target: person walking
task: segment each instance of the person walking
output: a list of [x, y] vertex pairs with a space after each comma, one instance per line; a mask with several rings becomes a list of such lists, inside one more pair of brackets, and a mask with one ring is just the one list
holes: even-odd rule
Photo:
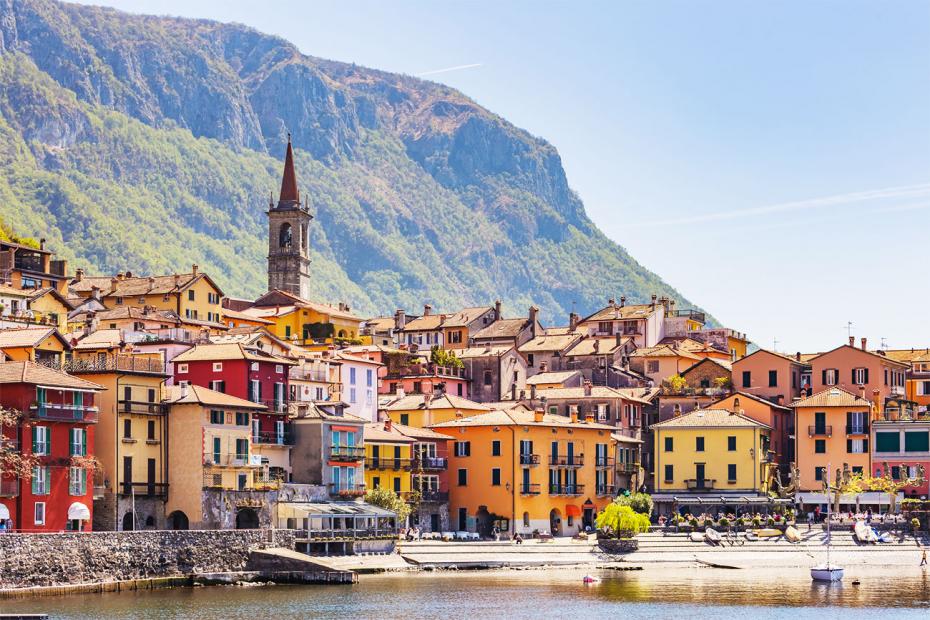
[[920, 564], [921, 567], [929, 565], [928, 564], [927, 553], [926, 548], [924, 548], [922, 554], [922, 558]]

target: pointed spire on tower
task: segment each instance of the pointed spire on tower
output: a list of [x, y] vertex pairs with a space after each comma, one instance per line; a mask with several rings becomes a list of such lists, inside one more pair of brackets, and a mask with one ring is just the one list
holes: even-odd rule
[[288, 132], [288, 142], [287, 146], [284, 170], [282, 180], [279, 202], [299, 202], [299, 196], [297, 188], [296, 176], [293, 159], [293, 155], [291, 143], [291, 134]]

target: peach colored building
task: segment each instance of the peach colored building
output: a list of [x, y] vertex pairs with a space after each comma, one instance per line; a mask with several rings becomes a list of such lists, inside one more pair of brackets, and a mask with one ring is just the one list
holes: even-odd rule
[[803, 377], [810, 366], [797, 359], [764, 349], [760, 349], [732, 363], [732, 384], [735, 389], [787, 406], [797, 397], [801, 396], [804, 388]]
[[743, 415], [770, 427], [770, 449], [774, 454], [774, 461], [780, 465], [786, 465], [794, 460], [794, 447], [789, 437], [794, 434], [794, 411], [789, 407], [781, 406], [753, 394], [742, 392], [737, 392], [709, 405], [707, 409], [723, 409]]
[[878, 390], [883, 402], [888, 398], [905, 396], [905, 376], [909, 367], [907, 363], [897, 361], [882, 353], [867, 351], [867, 339], [862, 338], [860, 347], [854, 347], [854, 338], [850, 337], [849, 343], [810, 359], [812, 388], [814, 393], [836, 386], [853, 393], [864, 387], [867, 395], [872, 396], [874, 390]]
[[795, 449], [800, 477], [800, 487], [802, 491], [821, 491], [823, 475], [829, 475], [830, 481], [834, 480], [836, 471], [848, 464], [852, 472], [868, 475], [870, 470], [870, 452], [869, 439], [872, 403], [850, 392], [833, 386], [793, 403], [796, 418]]

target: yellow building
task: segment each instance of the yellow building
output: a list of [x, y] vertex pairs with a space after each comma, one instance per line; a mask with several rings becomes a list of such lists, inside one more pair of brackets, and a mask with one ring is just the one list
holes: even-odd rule
[[169, 493], [165, 509], [168, 529], [207, 529], [213, 527], [228, 527], [239, 519], [239, 513], [255, 509], [249, 497], [244, 505], [223, 501], [220, 494], [215, 507], [216, 513], [206, 514], [204, 498], [212, 492], [234, 491], [243, 492], [270, 488], [259, 459], [252, 459], [251, 434], [251, 418], [254, 413], [266, 410], [264, 406], [196, 385], [167, 387], [168, 430], [171, 443], [168, 464]]
[[771, 428], [744, 415], [722, 409], [699, 409], [653, 425], [654, 445], [655, 486], [657, 493], [673, 493], [718, 494], [722, 493], [767, 494], [771, 470], [774, 466], [768, 453]]
[[107, 390], [97, 396], [100, 416], [95, 433], [95, 452], [102, 469], [97, 475], [96, 485], [102, 489], [94, 501], [94, 530], [127, 530], [149, 528], [165, 529], [164, 503], [168, 493], [167, 449], [168, 443], [167, 409], [163, 402], [165, 382], [167, 378], [164, 362], [159, 355], [136, 355], [113, 353], [109, 349], [94, 351], [86, 348], [75, 351], [74, 356], [62, 368], [68, 372], [99, 384]]
[[65, 298], [54, 288], [48, 287], [33, 291], [28, 299], [28, 307], [34, 321], [55, 327], [60, 331], [64, 332], [67, 328], [68, 313], [72, 308]]
[[182, 319], [200, 322], [206, 326], [214, 328], [225, 327], [222, 304], [223, 292], [207, 274], [200, 272], [197, 265], [193, 265], [190, 273], [159, 276], [138, 277], [129, 272], [110, 277], [88, 277], [79, 269], [69, 286], [69, 295], [85, 299], [96, 295], [108, 309], [130, 306], [141, 308], [148, 306], [156, 309], [173, 311]]
[[411, 492], [412, 445], [416, 442], [393, 427], [390, 419], [386, 421], [366, 424], [364, 430], [364, 438], [366, 459], [365, 466], [366, 489], [387, 488], [404, 497]]
[[41, 363], [51, 362], [60, 363], [64, 356], [65, 352], [70, 350], [69, 342], [53, 327], [30, 327], [20, 328], [0, 329], [0, 353], [9, 361], [33, 361]]
[[461, 416], [468, 417], [491, 411], [490, 407], [464, 398], [448, 394], [443, 394], [438, 396], [430, 394], [404, 394], [400, 395], [386, 395], [380, 399], [379, 410], [396, 423], [421, 428], [453, 420]]
[[355, 344], [360, 343], [359, 336], [362, 319], [352, 314], [347, 306], [341, 303], [335, 307], [310, 301], [280, 290], [267, 293], [253, 302], [253, 306], [240, 312], [245, 315], [274, 322], [267, 329], [276, 336], [289, 342], [313, 349], [320, 349], [336, 342]]
[[432, 429], [450, 436], [454, 441], [449, 459], [449, 511], [452, 529], [489, 534], [495, 525], [502, 530], [530, 535], [537, 530], [559, 536], [572, 535], [587, 527], [593, 527], [596, 514], [612, 501], [615, 495], [612, 460], [614, 427], [593, 422], [593, 416], [582, 419], [520, 409], [498, 410], [433, 425]]

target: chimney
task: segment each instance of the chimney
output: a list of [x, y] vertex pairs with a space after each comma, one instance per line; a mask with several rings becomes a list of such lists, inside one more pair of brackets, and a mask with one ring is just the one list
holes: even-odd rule
[[456, 419], [460, 419], [464, 417], [464, 415], [462, 411], [461, 410], [457, 410], [456, 409], [455, 414]]
[[570, 405], [569, 409], [570, 417], [570, 423], [577, 423], [579, 415], [578, 412], [578, 405]]
[[397, 309], [394, 316], [395, 330], [400, 330], [404, 329], [406, 322], [406, 318], [404, 309]]
[[867, 338], [863, 337], [862, 337], [860, 341], [861, 343], [861, 349], [864, 351], [868, 350], [867, 349]]
[[616, 334], [616, 348], [618, 348], [622, 346], [623, 342], [623, 336], [621, 333], [617, 333], [619, 334]]
[[[519, 395], [519, 400], [523, 401], [526, 397], [526, 393], [525, 390], [521, 389]], [[515, 383], [514, 386], [515, 388]]]
[[655, 308], [656, 304], [657, 296], [656, 294], [652, 294], [651, 298], [651, 302], [650, 306], [653, 310]]
[[874, 407], [877, 413], [881, 414], [882, 410], [881, 403], [881, 395], [879, 389], [873, 389], [873, 399]]
[[798, 351], [795, 356], [796, 361], [800, 362], [801, 360], [801, 353]]
[[585, 423], [590, 424], [594, 423], [594, 414], [590, 411], [585, 414], [585, 418], [584, 419]]
[[83, 281], [85, 273], [83, 268], [78, 268], [75, 273], [75, 282], [79, 282]]
[[616, 303], [614, 298], [609, 298], [608, 303], [608, 305], [612, 307], [615, 306], [615, 302]]
[[530, 387], [530, 400], [533, 401], [536, 399], [537, 388], [535, 384], [531, 384]]
[[576, 329], [580, 320], [579, 315], [573, 312], [569, 316], [569, 331], [573, 333]]
[[541, 361], [539, 365], [539, 371], [540, 373], [544, 373], [548, 371], [548, 362], [546, 361]]
[[621, 296], [620, 299], [620, 306], [621, 308], [625, 306], [625, 302], [626, 300], [625, 296]]
[[516, 383], [512, 383], [511, 386], [511, 399], [512, 401], [516, 401], [516, 393], [517, 387]]
[[395, 393], [398, 398], [402, 398], [405, 397], [405, 389], [401, 387], [398, 387]]
[[193, 276], [197, 276], [199, 271], [199, 266], [196, 264], [192, 264], [192, 268], [191, 266]]
[[39, 244], [40, 248], [40, 250], [44, 250], [45, 249], [46, 239], [44, 238], [40, 238]]
[[392, 428], [392, 421], [389, 417], [384, 420], [384, 431], [389, 432], [391, 432]]
[[432, 311], [432, 307], [429, 303], [424, 305], [423, 315], [426, 316], [430, 316]]
[[780, 406], [784, 406], [784, 397], [782, 394], [778, 394], [777, 396], [776, 394], [776, 404]]
[[849, 346], [851, 347], [855, 347], [855, 337], [851, 336], [849, 336]]
[[132, 278], [133, 276], [132, 272], [128, 270], [127, 270], [124, 277], [127, 279]]
[[174, 274], [174, 284], [177, 289], [180, 285], [180, 274]]
[[530, 305], [528, 313], [528, 318], [530, 322], [531, 335], [534, 339], [537, 334], [537, 329], [538, 321], [537, 317], [538, 313], [538, 308], [534, 305]]
[[674, 406], [673, 411], [673, 417], [680, 417], [682, 413], [680, 404], [676, 403]]
[[735, 397], [733, 403], [733, 407], [731, 413], [732, 414], [734, 415], [739, 413], [740, 409], [740, 401], [739, 397]]
[[600, 340], [595, 338], [593, 348], [593, 352], [598, 355], [600, 348]]
[[502, 305], [501, 300], [495, 300], [494, 309], [494, 320], [496, 321], [502, 319]]
[[188, 393], [188, 385], [186, 381], [182, 381], [180, 385], [180, 396], [182, 399], [187, 397]]
[[115, 277], [111, 278], [111, 291], [115, 291], [117, 287], [119, 282], [119, 278], [118, 277]]
[[99, 301], [100, 297], [100, 289], [97, 285], [91, 287], [91, 298]]
[[584, 396], [589, 397], [592, 395], [592, 382], [589, 380], [585, 380], [583, 384]]
[[538, 423], [542, 423], [544, 418], [544, 410], [540, 408], [536, 408], [534, 411], [534, 422]]
[[117, 276], [117, 280], [121, 281], [124, 280], [125, 276], [126, 275], [122, 272], [118, 272]]

